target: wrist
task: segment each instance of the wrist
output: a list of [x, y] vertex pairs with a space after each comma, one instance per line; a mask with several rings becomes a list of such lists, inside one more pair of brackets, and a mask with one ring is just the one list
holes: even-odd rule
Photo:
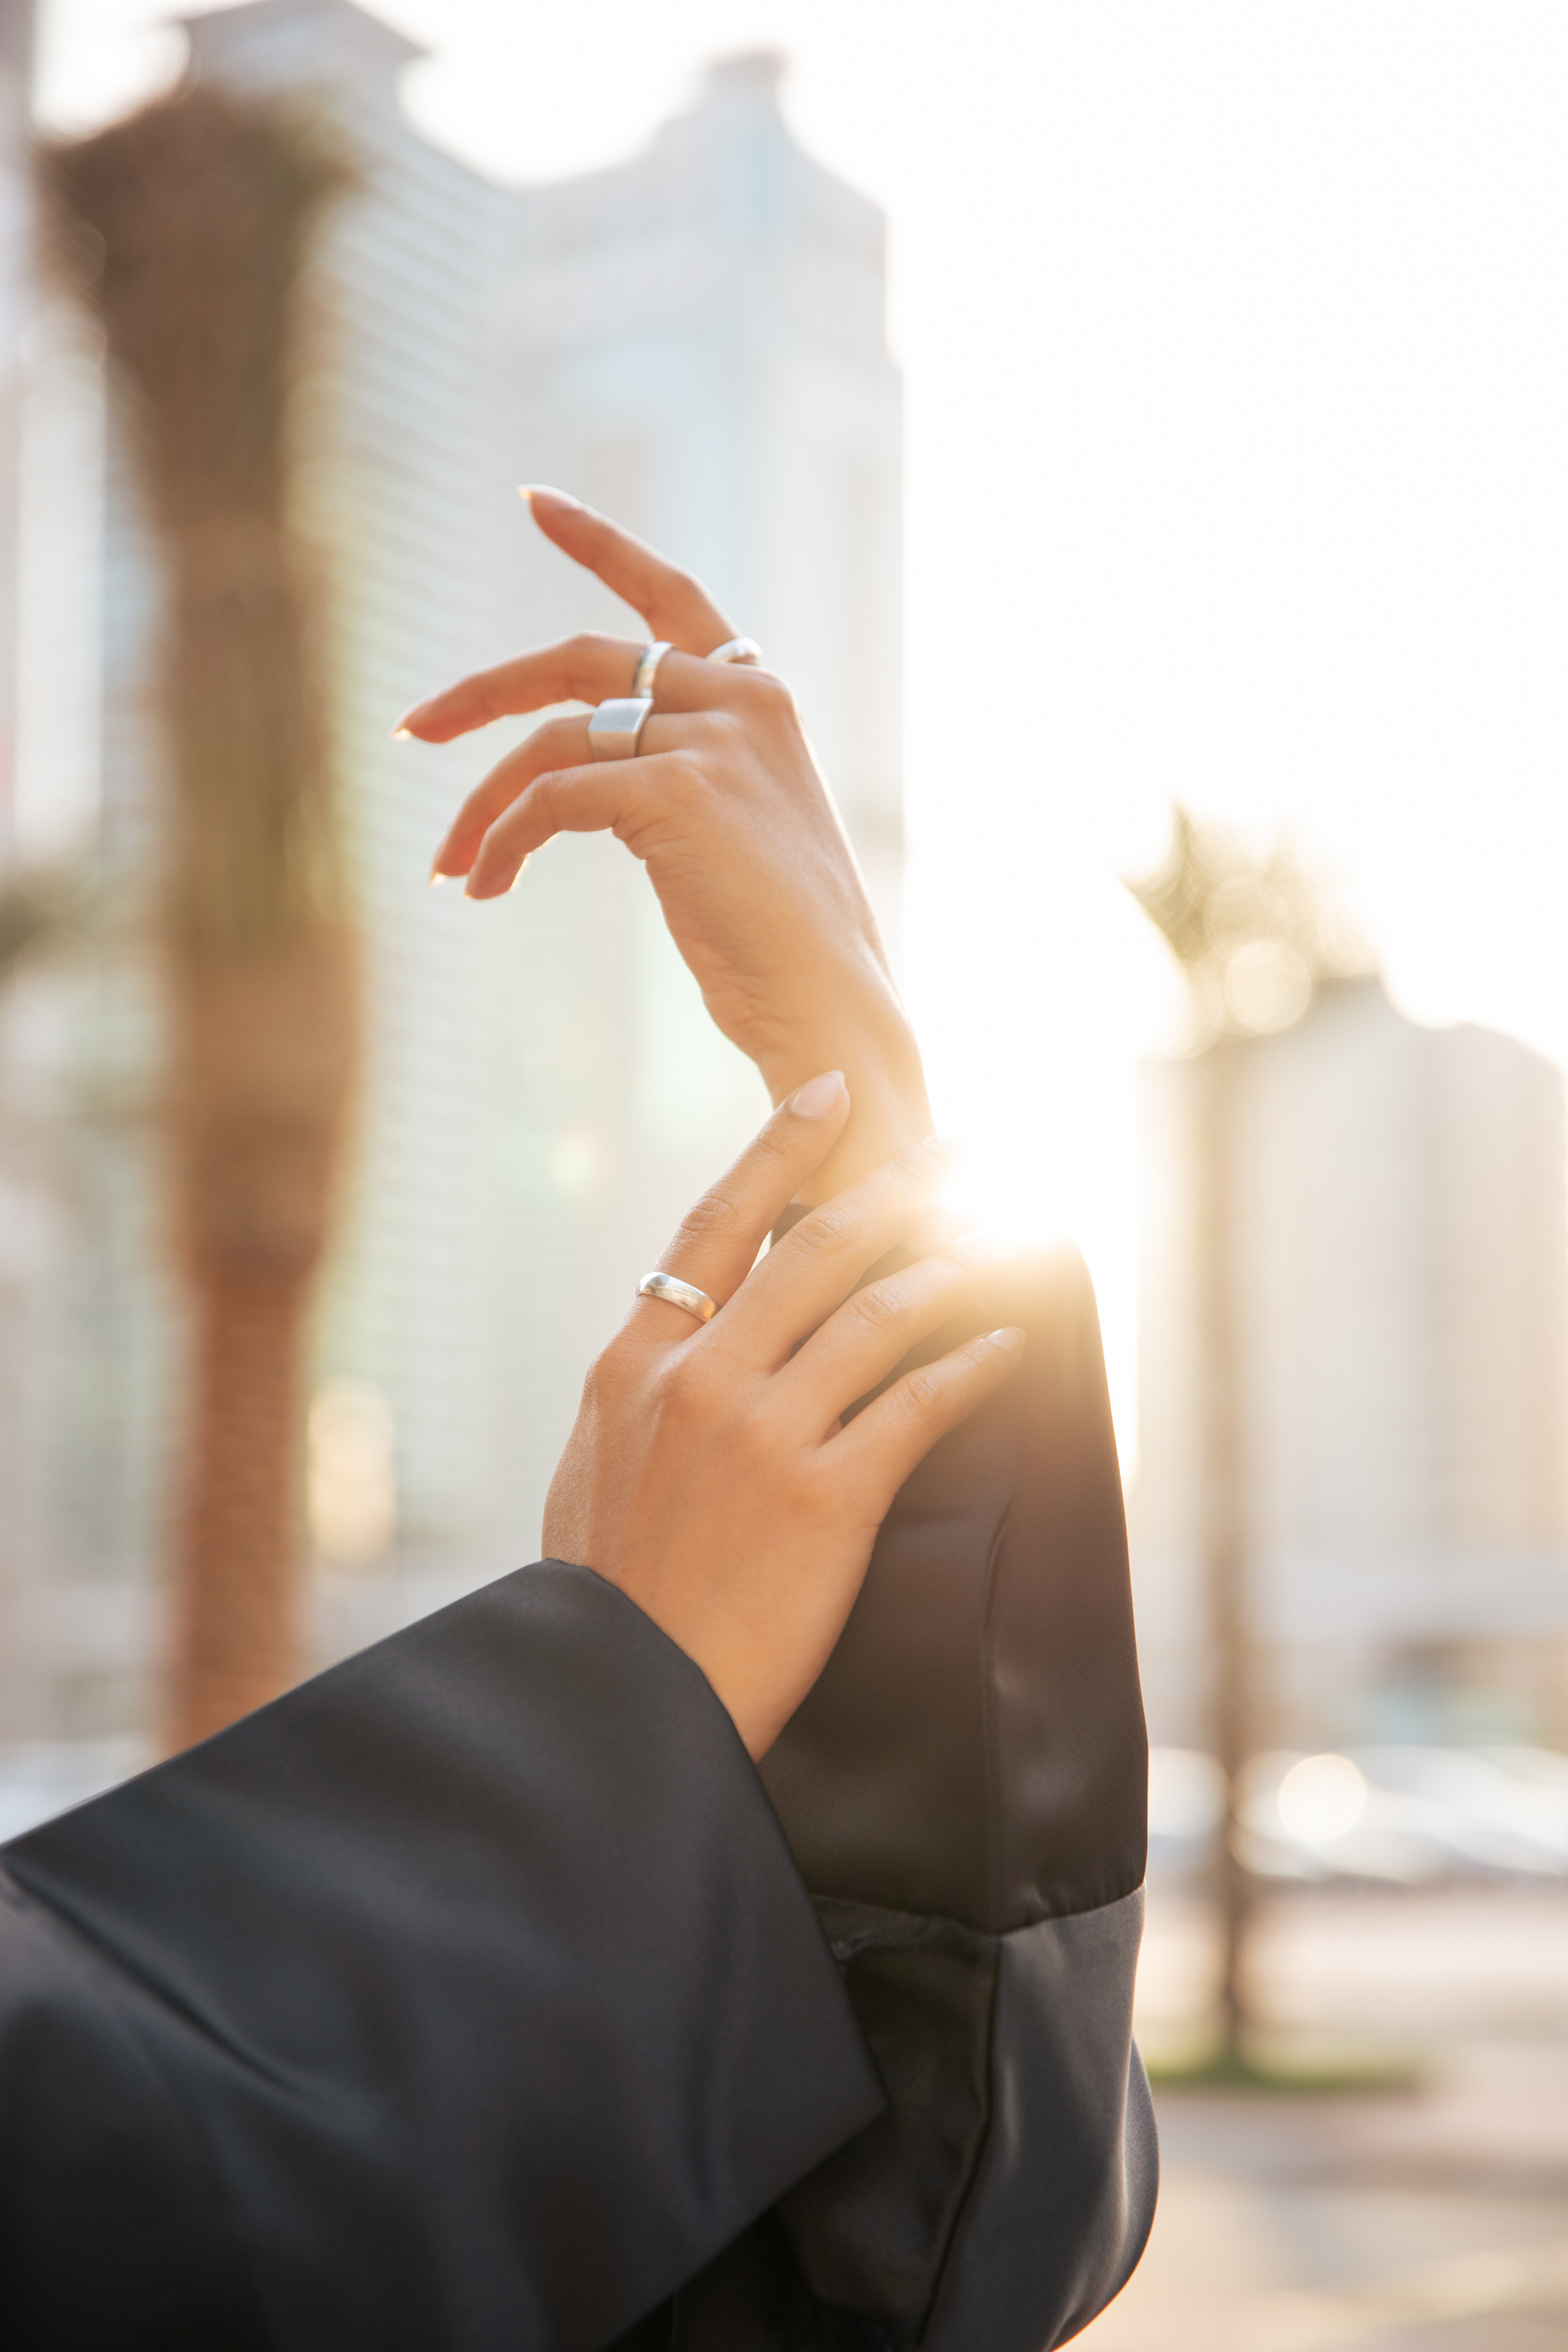
[[759, 1066], [776, 1106], [806, 1079], [827, 1068], [841, 1068], [851, 1098], [852, 1113], [838, 1144], [796, 1196], [807, 1205], [827, 1199], [932, 1131], [932, 1117], [919, 1046], [902, 1008], [889, 994], [890, 1003], [853, 1018], [826, 1019], [784, 1042]]

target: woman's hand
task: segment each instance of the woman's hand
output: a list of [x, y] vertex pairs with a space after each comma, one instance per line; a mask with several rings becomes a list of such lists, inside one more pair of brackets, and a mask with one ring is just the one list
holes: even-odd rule
[[[736, 634], [700, 584], [606, 520], [556, 491], [529, 493], [539, 528], [644, 616], [652, 637], [668, 641], [637, 757], [595, 762], [584, 716], [549, 719], [501, 761], [465, 803], [435, 859], [435, 876], [466, 876], [470, 897], [490, 898], [508, 891], [529, 855], [558, 832], [612, 830], [647, 866], [671, 932], [716, 1024], [758, 1066], [775, 1105], [813, 1071], [833, 1063], [844, 1068], [856, 1102], [847, 1130], [803, 1197], [822, 1200], [930, 1129], [931, 1117], [918, 1049], [895, 989], [860, 874], [785, 685], [767, 671], [701, 658]], [[472, 676], [406, 713], [400, 729], [429, 743], [446, 742], [497, 719], [573, 700], [592, 704], [629, 693], [641, 644], [585, 634]]]
[[779, 1213], [834, 1149], [851, 1109], [840, 1073], [805, 1084], [688, 1218], [662, 1265], [720, 1302], [721, 1311], [704, 1326], [670, 1303], [644, 1297], [589, 1372], [580, 1415], [551, 1487], [543, 1528], [546, 1554], [588, 1566], [619, 1587], [700, 1666], [754, 1759], [770, 1747], [821, 1672], [855, 1603], [879, 1528], [899, 1487], [935, 1441], [997, 1388], [1017, 1360], [1024, 1332], [1002, 1329], [905, 1374], [847, 1424], [842, 1414], [971, 1297], [996, 1255], [975, 1238], [962, 1240], [857, 1293], [856, 1282], [927, 1214], [949, 1167], [941, 1144], [921, 1142], [804, 1219], [758, 1263], [757, 1251]]

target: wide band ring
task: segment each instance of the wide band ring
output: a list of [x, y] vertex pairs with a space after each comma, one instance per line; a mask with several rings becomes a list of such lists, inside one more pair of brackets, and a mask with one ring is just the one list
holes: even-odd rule
[[600, 703], [589, 721], [588, 731], [591, 752], [596, 760], [626, 759], [637, 755], [641, 730], [653, 707], [651, 697], [611, 698]]
[[680, 1308], [702, 1323], [707, 1323], [717, 1311], [717, 1302], [699, 1288], [662, 1271], [656, 1270], [644, 1276], [637, 1285], [637, 1296], [661, 1299]]
[[656, 641], [646, 646], [639, 656], [630, 690], [632, 698], [652, 697], [655, 690], [655, 678], [659, 664], [672, 647], [668, 641]]
[[755, 640], [748, 636], [736, 636], [713, 650], [705, 657], [711, 661], [749, 666], [759, 666], [763, 658], [761, 647]]

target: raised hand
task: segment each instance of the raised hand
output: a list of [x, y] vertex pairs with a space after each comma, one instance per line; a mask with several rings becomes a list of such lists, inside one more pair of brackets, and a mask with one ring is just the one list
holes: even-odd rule
[[[647, 866], [670, 930], [716, 1024], [757, 1066], [775, 1104], [825, 1064], [842, 1067], [854, 1095], [854, 1113], [836, 1150], [808, 1178], [805, 1199], [820, 1200], [929, 1130], [931, 1121], [918, 1048], [894, 987], [862, 878], [786, 685], [771, 672], [704, 658], [736, 633], [700, 583], [608, 520], [556, 491], [528, 493], [538, 527], [644, 616], [651, 636], [671, 644], [657, 672], [654, 704], [635, 758], [595, 762], [585, 716], [549, 719], [500, 762], [467, 799], [434, 860], [436, 876], [467, 876], [468, 896], [489, 899], [509, 890], [530, 854], [559, 831], [612, 831]], [[400, 730], [428, 743], [445, 743], [498, 719], [574, 700], [592, 704], [630, 693], [642, 643], [583, 634], [469, 677], [405, 713]]]
[[754, 1758], [765, 1752], [823, 1670], [858, 1595], [879, 1526], [899, 1487], [933, 1444], [997, 1388], [1016, 1363], [1025, 1335], [1012, 1327], [977, 1339], [900, 1377], [845, 1425], [844, 1410], [876, 1387], [910, 1349], [968, 1303], [996, 1259], [978, 1236], [957, 1242], [858, 1292], [854, 1285], [926, 1216], [949, 1169], [945, 1150], [933, 1140], [916, 1145], [803, 1220], [758, 1263], [759, 1246], [782, 1209], [830, 1154], [850, 1114], [849, 1097], [837, 1071], [803, 1086], [684, 1223], [662, 1266], [720, 1304], [708, 1323], [661, 1299], [643, 1297], [590, 1370], [579, 1415], [551, 1489], [542, 1528], [547, 1554], [587, 1566], [620, 1587], [701, 1667]]

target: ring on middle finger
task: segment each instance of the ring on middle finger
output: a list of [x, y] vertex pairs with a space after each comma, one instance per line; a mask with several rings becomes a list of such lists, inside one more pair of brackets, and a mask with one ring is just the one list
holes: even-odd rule
[[628, 759], [638, 751], [640, 733], [653, 707], [652, 697], [609, 698], [599, 705], [588, 722], [589, 749], [596, 760]]
[[630, 689], [631, 698], [651, 697], [654, 693], [656, 674], [664, 656], [672, 649], [668, 641], [656, 641], [645, 646], [638, 658]]

